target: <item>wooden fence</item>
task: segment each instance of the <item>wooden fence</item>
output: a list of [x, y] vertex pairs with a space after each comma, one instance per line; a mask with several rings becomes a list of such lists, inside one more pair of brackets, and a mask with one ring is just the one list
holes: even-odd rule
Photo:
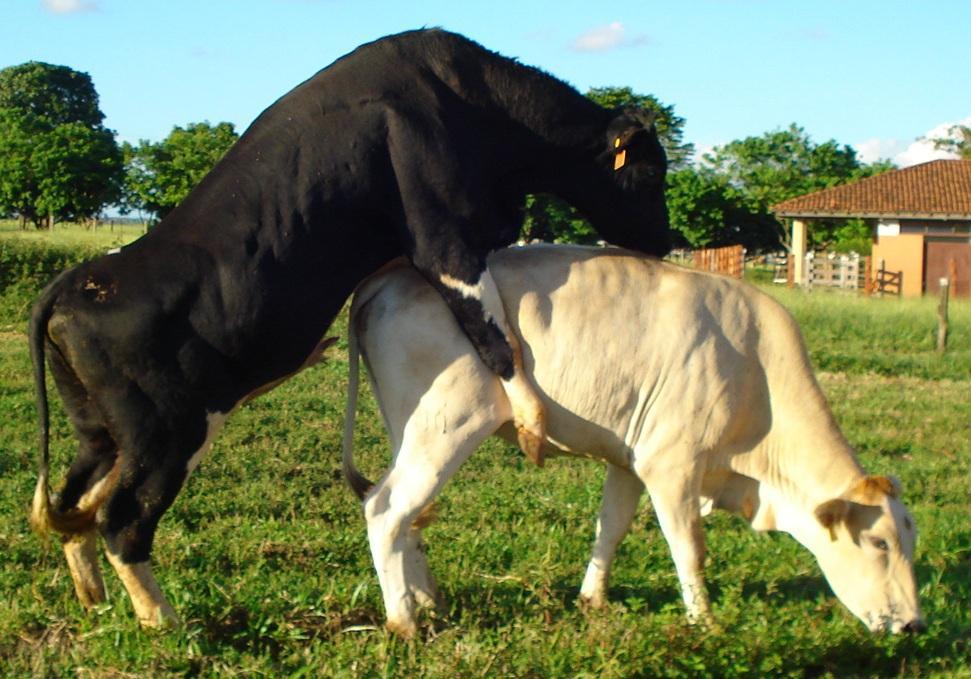
[[857, 254], [815, 253], [811, 252], [806, 254], [806, 287], [810, 289], [814, 287], [831, 287], [845, 289], [865, 289], [870, 278], [869, 273], [869, 257], [861, 257]]
[[741, 279], [744, 271], [744, 247], [739, 245], [725, 247], [695, 250], [692, 256], [694, 268], [719, 273]]
[[771, 258], [774, 264], [773, 283], [784, 283], [791, 287], [797, 284], [810, 289], [814, 287], [824, 287], [864, 291], [868, 295], [891, 295], [900, 296], [902, 287], [902, 272], [886, 270], [881, 259], [878, 269], [873, 269], [872, 259], [855, 254], [815, 253], [806, 254], [804, 270], [804, 281], [795, 281], [792, 257], [778, 256]]
[[887, 295], [894, 295], [900, 298], [902, 291], [902, 283], [903, 271], [887, 271], [881, 260], [880, 268], [876, 270], [871, 280], [871, 284], [866, 293], [882, 296]]

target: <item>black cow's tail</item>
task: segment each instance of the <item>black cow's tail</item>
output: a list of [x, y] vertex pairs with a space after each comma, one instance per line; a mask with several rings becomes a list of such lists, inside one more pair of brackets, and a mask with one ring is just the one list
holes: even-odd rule
[[107, 482], [97, 484], [95, 490], [84, 495], [77, 505], [66, 510], [59, 510], [52, 505], [49, 477], [50, 418], [45, 365], [45, 344], [48, 333], [48, 328], [59, 292], [63, 289], [60, 282], [66, 274], [62, 274], [47, 287], [33, 307], [28, 327], [28, 339], [32, 364], [38, 417], [38, 477], [29, 517], [29, 522], [34, 531], [43, 536], [52, 531], [67, 536], [75, 535], [89, 531], [95, 526], [97, 511], [113, 490], [120, 472], [120, 457], [106, 476]]
[[39, 448], [38, 457], [38, 479], [31, 508], [30, 523], [33, 529], [41, 535], [51, 531], [53, 512], [50, 500], [49, 475], [49, 437], [50, 427], [48, 398], [46, 382], [44, 346], [48, 323], [53, 313], [55, 297], [52, 284], [44, 293], [33, 308], [28, 327], [28, 339], [32, 364], [37, 407]]
[[358, 338], [354, 328], [358, 306], [358, 296], [355, 295], [348, 318], [348, 346], [349, 376], [344, 428], [342, 443], [342, 469], [345, 480], [359, 499], [363, 501], [365, 497], [374, 485], [372, 481], [363, 476], [356, 468], [353, 461], [353, 436], [359, 385], [359, 353]]

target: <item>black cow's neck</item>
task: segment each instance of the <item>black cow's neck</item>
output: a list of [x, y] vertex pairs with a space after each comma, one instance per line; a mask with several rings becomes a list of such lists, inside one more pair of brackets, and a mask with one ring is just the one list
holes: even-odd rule
[[476, 52], [468, 67], [480, 69], [481, 77], [486, 86], [478, 91], [489, 93], [493, 105], [501, 109], [512, 119], [553, 147], [582, 151], [586, 154], [599, 152], [603, 139], [603, 134], [611, 114], [581, 94], [576, 89], [547, 73], [492, 52]]

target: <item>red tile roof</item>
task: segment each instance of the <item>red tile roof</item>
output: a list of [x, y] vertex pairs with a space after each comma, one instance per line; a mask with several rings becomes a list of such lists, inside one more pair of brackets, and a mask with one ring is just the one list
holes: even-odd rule
[[971, 160], [936, 160], [902, 169], [886, 172], [882, 174], [790, 199], [772, 206], [771, 210], [781, 217], [899, 217], [971, 220]]

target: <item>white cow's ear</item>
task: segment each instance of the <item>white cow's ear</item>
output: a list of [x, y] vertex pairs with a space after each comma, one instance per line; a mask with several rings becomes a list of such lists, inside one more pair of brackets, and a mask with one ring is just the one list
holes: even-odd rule
[[816, 508], [814, 513], [817, 519], [823, 527], [829, 529], [832, 537], [835, 541], [835, 535], [834, 528], [838, 523], [846, 518], [850, 508], [850, 504], [846, 499], [838, 498], [823, 503]]
[[878, 506], [888, 497], [898, 497], [900, 493], [900, 484], [897, 479], [886, 476], [866, 476], [861, 479], [845, 494], [846, 498], [859, 504], [871, 506]]

